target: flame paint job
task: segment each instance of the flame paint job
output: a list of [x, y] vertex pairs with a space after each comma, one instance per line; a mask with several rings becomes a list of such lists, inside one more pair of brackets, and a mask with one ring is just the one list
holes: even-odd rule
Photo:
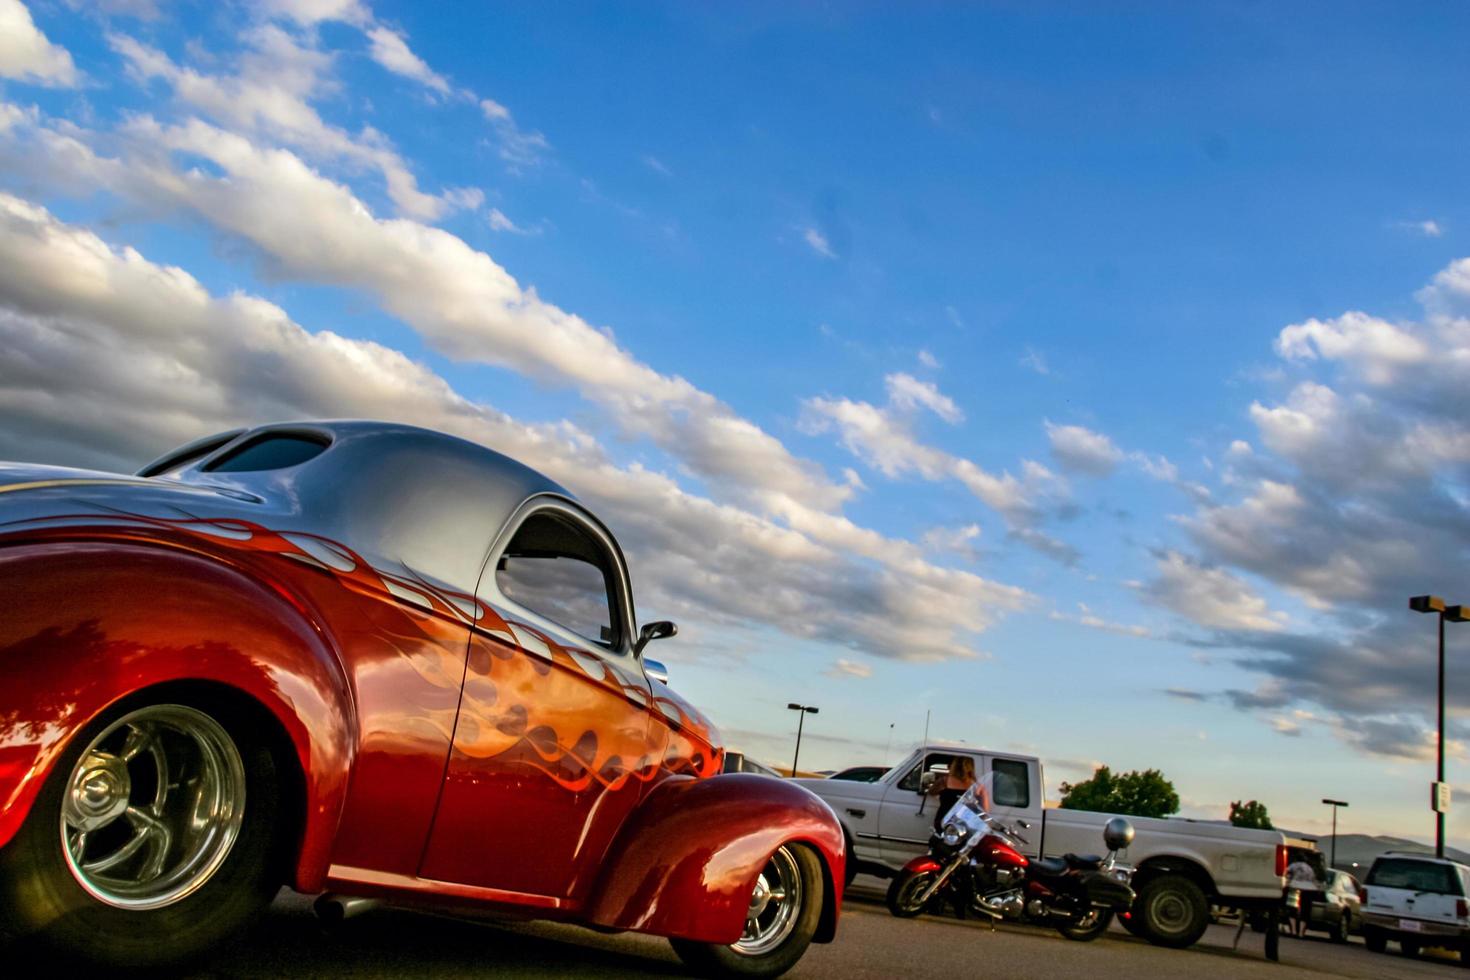
[[[500, 515], [476, 514], [470, 560], [440, 554], [452, 536], [436, 528], [439, 551], [421, 551], [442, 576], [312, 530], [353, 522], [317, 517], [330, 481], [321, 475], [251, 480], [239, 473], [218, 487], [197, 475], [178, 482], [0, 465], [0, 590], [8, 607], [0, 622], [0, 847], [12, 837], [70, 737], [121, 699], [155, 684], [212, 683], [255, 701], [274, 717], [300, 764], [305, 796], [294, 885], [497, 905], [602, 925], [719, 942], [737, 939], [753, 880], [777, 845], [799, 839], [818, 851], [833, 884], [824, 936], [834, 930], [844, 857], [841, 829], [827, 806], [802, 789], [775, 781], [722, 776], [719, 739], [708, 719], [660, 682], [650, 681], [630, 653], [573, 647], [481, 594], [467, 568], [483, 566], [495, 535], [530, 496], [565, 492], [517, 463], [487, 465], [456, 445], [450, 470], [484, 481], [475, 499]], [[446, 437], [366, 423], [324, 423], [339, 441], [320, 458], [351, 470], [354, 442], [380, 454], [407, 441], [421, 462]], [[379, 550], [405, 531], [363, 537]], [[377, 501], [357, 513], [386, 513]]]

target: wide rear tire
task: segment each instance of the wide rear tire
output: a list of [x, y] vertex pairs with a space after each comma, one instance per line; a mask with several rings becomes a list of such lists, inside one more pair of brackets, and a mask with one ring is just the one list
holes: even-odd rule
[[745, 937], [733, 945], [718, 945], [671, 938], [670, 943], [679, 957], [700, 975], [719, 977], [772, 978], [789, 971], [802, 957], [816, 932], [824, 899], [824, 881], [820, 861], [810, 848], [790, 843], [777, 849], [757, 880]]
[[132, 702], [107, 714], [73, 737], [39, 794], [23, 827], [0, 855], [0, 930], [42, 954], [125, 971], [163, 969], [190, 963], [245, 926], [279, 890], [283, 869], [274, 829], [281, 824], [281, 781], [272, 753], [252, 732], [251, 720], [225, 705]]

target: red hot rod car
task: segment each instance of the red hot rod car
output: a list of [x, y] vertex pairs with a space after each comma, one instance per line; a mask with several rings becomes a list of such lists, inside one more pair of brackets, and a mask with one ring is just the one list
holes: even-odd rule
[[0, 933], [106, 963], [143, 966], [192, 958], [240, 927], [282, 886], [404, 902], [491, 906], [603, 928], [667, 935], [685, 961], [704, 971], [769, 977], [790, 968], [810, 943], [833, 939], [844, 880], [843, 832], [827, 805], [805, 790], [770, 777], [719, 774], [723, 751], [708, 719], [668, 689], [644, 645], [675, 631], [669, 622], [636, 627], [628, 569], [613, 535], [565, 490], [524, 465], [463, 440], [411, 427], [364, 421], [278, 425], [221, 434], [174, 450], [131, 477], [40, 466], [0, 465]]

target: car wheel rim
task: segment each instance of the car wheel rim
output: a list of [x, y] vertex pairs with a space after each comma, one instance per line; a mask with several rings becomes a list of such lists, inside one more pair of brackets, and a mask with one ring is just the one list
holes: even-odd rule
[[155, 909], [178, 902], [202, 887], [223, 863], [239, 835], [244, 815], [246, 780], [240, 753], [225, 730], [205, 713], [180, 705], [153, 705], [133, 712], [113, 723], [91, 742], [74, 766], [65, 786], [60, 824], [62, 850], [69, 872], [84, 891], [106, 905], [133, 910]]
[[745, 926], [741, 939], [730, 947], [738, 953], [754, 956], [767, 953], [779, 947], [794, 932], [803, 900], [802, 880], [795, 857], [788, 848], [783, 846], [774, 853], [756, 881], [747, 910]]
[[1188, 905], [1181, 896], [1171, 892], [1167, 892], [1158, 896], [1152, 904], [1152, 918], [1158, 930], [1163, 932], [1174, 933], [1182, 931], [1188, 923], [1190, 917]]

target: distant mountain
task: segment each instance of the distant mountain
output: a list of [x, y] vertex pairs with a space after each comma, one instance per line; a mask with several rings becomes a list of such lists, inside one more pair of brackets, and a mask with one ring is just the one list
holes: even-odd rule
[[[1434, 854], [1433, 845], [1414, 840], [1385, 836], [1372, 836], [1360, 834], [1339, 834], [1336, 841], [1336, 867], [1363, 875], [1375, 858], [1386, 851]], [[1318, 848], [1323, 855], [1327, 856], [1333, 854], [1333, 839], [1331, 835], [1316, 836], [1281, 828], [1288, 836], [1316, 839]], [[1470, 865], [1470, 853], [1451, 847], [1446, 847], [1446, 857]]]

